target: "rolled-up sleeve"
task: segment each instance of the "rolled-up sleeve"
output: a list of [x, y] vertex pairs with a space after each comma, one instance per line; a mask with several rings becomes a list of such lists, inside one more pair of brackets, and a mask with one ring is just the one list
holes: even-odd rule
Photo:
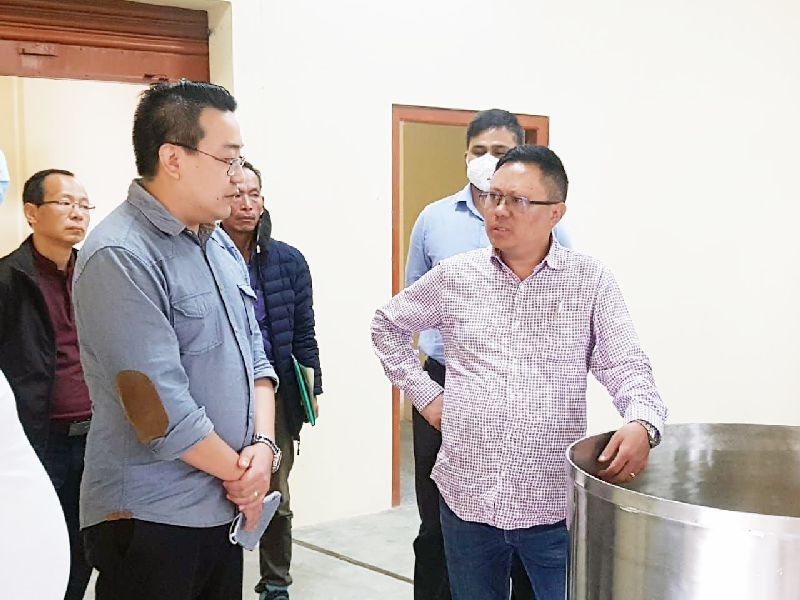
[[[73, 292], [74, 305], [81, 352], [108, 380], [116, 383], [123, 409], [140, 438], [141, 420], [148, 421], [147, 444], [156, 457], [163, 460], [176, 459], [211, 433], [215, 427], [189, 393], [189, 380], [181, 363], [178, 339], [169, 319], [169, 302], [164, 281], [158, 271], [125, 249], [110, 246], [96, 251], [76, 275]], [[138, 392], [122, 401], [125, 376], [137, 381]], [[260, 356], [265, 360], [262, 347]]]
[[264, 345], [264, 341], [258, 325], [254, 316], [253, 307], [248, 306], [248, 317], [252, 325], [251, 329], [252, 333], [251, 338], [251, 342], [253, 355], [254, 375], [255, 380], [267, 378], [272, 380], [276, 392], [280, 381], [275, 371], [267, 356]]
[[279, 379], [271, 363], [267, 350], [271, 351], [271, 347], [268, 341], [263, 336], [255, 314], [255, 304], [258, 300], [257, 294], [253, 288], [247, 266], [241, 254], [227, 235], [217, 230], [216, 234], [223, 238], [222, 245], [235, 260], [241, 272], [242, 279], [246, 286], [246, 293], [252, 301], [246, 307], [246, 317], [250, 325], [251, 337], [250, 343], [252, 348], [254, 377], [255, 380], [268, 378], [273, 381], [274, 388], [277, 392], [279, 384]]

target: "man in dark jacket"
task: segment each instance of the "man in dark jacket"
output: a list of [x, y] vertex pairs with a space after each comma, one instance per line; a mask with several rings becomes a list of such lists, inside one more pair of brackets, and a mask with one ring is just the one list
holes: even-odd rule
[[240, 195], [233, 204], [230, 217], [222, 221], [222, 227], [231, 237], [247, 263], [252, 285], [257, 294], [256, 313], [267, 353], [273, 363], [281, 383], [276, 395], [276, 440], [284, 456], [279, 469], [272, 479], [272, 489], [282, 492], [282, 503], [260, 543], [260, 565], [261, 579], [256, 587], [260, 600], [288, 600], [288, 586], [293, 582], [289, 573], [291, 557], [291, 514], [288, 479], [293, 463], [293, 441], [299, 439], [299, 432], [306, 418], [294, 369], [292, 355], [301, 364], [314, 370], [314, 395], [322, 394], [319, 354], [315, 333], [311, 277], [308, 265], [301, 252], [288, 244], [271, 238], [271, 222], [269, 212], [264, 209], [261, 174], [252, 164], [244, 162], [245, 179]]
[[92, 572], [84, 557], [79, 533], [78, 512], [79, 492], [91, 407], [81, 365], [73, 310], [71, 284], [76, 253], [73, 246], [84, 239], [89, 223], [89, 211], [93, 209], [84, 188], [69, 171], [50, 169], [33, 174], [25, 184], [23, 190], [24, 214], [33, 231], [17, 250], [0, 260], [0, 368], [6, 375], [16, 398], [18, 414], [24, 430], [53, 483], [64, 511], [71, 548], [71, 562], [69, 582], [65, 599], [81, 600]]

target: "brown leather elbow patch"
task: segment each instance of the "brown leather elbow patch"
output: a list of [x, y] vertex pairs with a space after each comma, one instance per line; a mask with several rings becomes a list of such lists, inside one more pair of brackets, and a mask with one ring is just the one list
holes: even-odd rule
[[129, 511], [119, 511], [117, 512], [111, 512], [106, 515], [106, 521], [124, 520], [133, 519], [133, 513]]
[[155, 386], [150, 378], [142, 372], [136, 371], [121, 371], [117, 374], [116, 381], [118, 394], [127, 417], [133, 427], [140, 442], [145, 444], [166, 434], [169, 422], [168, 416]]

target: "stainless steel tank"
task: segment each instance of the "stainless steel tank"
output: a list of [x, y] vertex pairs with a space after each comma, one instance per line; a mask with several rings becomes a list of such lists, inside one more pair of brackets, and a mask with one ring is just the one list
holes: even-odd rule
[[663, 443], [651, 453], [648, 469], [631, 483], [623, 486], [608, 484], [594, 476], [601, 469], [596, 459], [612, 434], [597, 435], [575, 442], [568, 451], [571, 485], [568, 495], [568, 521], [571, 541], [568, 594], [570, 600], [800, 600], [800, 427], [730, 424], [689, 424], [667, 426]]

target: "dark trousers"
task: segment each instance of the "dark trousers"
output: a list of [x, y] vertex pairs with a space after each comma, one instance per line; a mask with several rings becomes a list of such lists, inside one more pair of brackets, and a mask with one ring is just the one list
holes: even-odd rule
[[241, 546], [230, 544], [228, 537], [229, 525], [206, 528], [181, 527], [131, 519], [105, 522], [82, 530], [89, 563], [100, 572], [95, 587], [95, 600], [242, 600], [243, 562]]
[[281, 463], [277, 472], [272, 475], [270, 491], [279, 491], [281, 495], [281, 502], [273, 518], [260, 541], [259, 548], [260, 570], [261, 579], [254, 590], [258, 593], [264, 592], [268, 586], [287, 587], [292, 583], [290, 568], [292, 553], [292, 513], [290, 505], [290, 493], [288, 480], [294, 461], [294, 443], [286, 425], [282, 404], [283, 399], [279, 394], [276, 398], [276, 442], [282, 453]]
[[[413, 445], [415, 466], [415, 484], [417, 503], [421, 521], [419, 532], [413, 544], [415, 555], [414, 582], [414, 600], [447, 600], [451, 598], [440, 520], [440, 496], [437, 486], [430, 477], [441, 443], [441, 434], [420, 415], [417, 410], [413, 408], [412, 415]], [[512, 588], [512, 600], [533, 600], [534, 596], [529, 579], [518, 558], [514, 555], [511, 572]], [[424, 368], [435, 382], [444, 387], [445, 380], [445, 367], [439, 362], [429, 358], [425, 363]]]
[[54, 426], [49, 433], [47, 449], [42, 461], [58, 496], [64, 514], [69, 537], [71, 556], [69, 578], [64, 600], [82, 600], [91, 575], [91, 568], [86, 561], [79, 529], [79, 503], [80, 483], [83, 471], [86, 435], [68, 437], [65, 431]]

